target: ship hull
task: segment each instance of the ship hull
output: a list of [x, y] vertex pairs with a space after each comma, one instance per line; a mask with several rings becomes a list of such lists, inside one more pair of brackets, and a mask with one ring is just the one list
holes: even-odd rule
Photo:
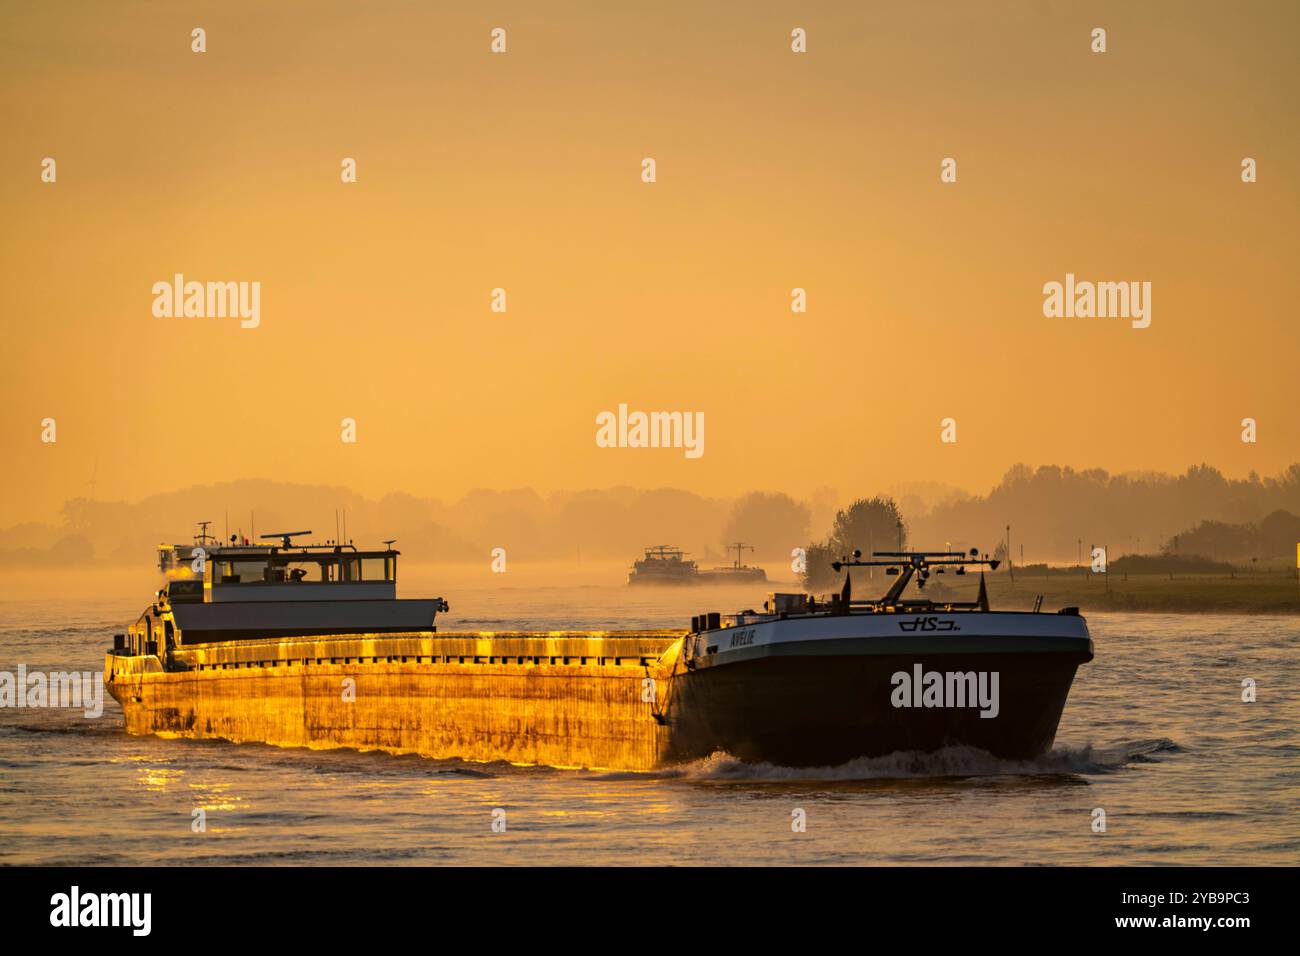
[[689, 586], [705, 583], [698, 573], [693, 573], [686, 575], [658, 575], [630, 574], [628, 580], [629, 586]]
[[[685, 676], [674, 690], [680, 697], [670, 759], [691, 760], [721, 749], [740, 760], [796, 767], [838, 765], [862, 757], [877, 757], [899, 752], [931, 752], [951, 746], [973, 747], [1003, 758], [1030, 759], [1051, 748], [1078, 663], [1071, 655], [1026, 663], [1021, 655], [970, 655], [908, 654], [893, 656], [860, 655], [762, 658]], [[999, 674], [998, 712], [973, 704], [896, 707], [895, 674], [913, 674], [918, 666], [926, 673]]]
[[730, 569], [700, 571], [678, 575], [656, 575], [634, 574], [629, 575], [628, 584], [634, 586], [658, 585], [669, 586], [721, 585], [734, 585], [759, 584], [767, 582], [766, 572], [761, 569], [737, 571]]
[[[724, 752], [742, 760], [792, 766], [838, 765], [855, 758], [967, 745], [1007, 758], [1030, 758], [1050, 748], [1077, 666], [1093, 656], [1082, 618], [994, 613], [911, 618], [846, 616], [762, 623], [691, 634], [671, 631], [531, 634], [434, 634], [230, 642], [174, 649], [169, 657], [108, 655], [105, 684], [123, 708], [127, 732], [309, 747], [347, 747], [470, 760], [645, 771]], [[939, 675], [939, 692], [926, 696], [928, 675]]]
[[760, 568], [746, 568], [738, 569], [724, 568], [704, 571], [699, 572], [703, 583], [716, 584], [746, 584], [765, 583], [767, 579], [766, 572]]
[[929, 752], [952, 746], [970, 746], [1006, 758], [1029, 759], [1050, 749], [1078, 666], [1093, 659], [1092, 643], [1083, 617], [1010, 612], [948, 613], [815, 616], [782, 620], [740, 618], [737, 626], [694, 634], [684, 644], [682, 659], [686, 671], [673, 685], [675, 731], [669, 752], [674, 760], [702, 757], [706, 747], [723, 750], [740, 759], [792, 766], [837, 765], [856, 758], [911, 751]]
[[476, 761], [508, 761], [521, 764], [647, 770], [663, 764], [668, 738], [645, 697], [644, 681], [665, 649], [680, 638], [680, 632], [623, 637], [482, 635], [472, 636], [413, 635], [222, 643], [178, 650], [168, 671], [157, 657], [108, 656], [105, 686], [122, 706], [128, 733], [266, 743], [281, 746], [373, 750]]

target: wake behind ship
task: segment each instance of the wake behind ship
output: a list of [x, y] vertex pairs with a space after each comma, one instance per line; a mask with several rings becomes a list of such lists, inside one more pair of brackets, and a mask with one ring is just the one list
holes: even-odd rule
[[106, 657], [105, 682], [122, 707], [128, 732], [322, 748], [347, 747], [471, 760], [644, 771], [725, 751], [742, 760], [794, 766], [833, 765], [858, 757], [965, 744], [1005, 757], [1029, 758], [1050, 748], [1077, 666], [1093, 657], [1086, 623], [1074, 608], [1055, 614], [989, 611], [982, 584], [978, 601], [963, 604], [902, 597], [910, 580], [922, 588], [931, 573], [997, 563], [952, 552], [890, 553], [875, 561], [848, 560], [845, 566], [886, 565], [899, 578], [884, 598], [853, 599], [848, 574], [841, 592], [819, 599], [803, 594], [769, 594], [763, 611], [697, 614], [688, 630], [440, 632], [434, 618], [449, 609], [444, 599], [406, 600], [396, 598], [397, 550], [359, 551], [350, 544], [298, 545], [291, 535], [270, 535], [279, 545], [220, 545], [207, 539], [163, 549], [160, 564], [168, 580]]

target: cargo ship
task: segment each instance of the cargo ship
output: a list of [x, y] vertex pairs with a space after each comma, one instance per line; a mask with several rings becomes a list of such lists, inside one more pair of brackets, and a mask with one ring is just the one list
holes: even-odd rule
[[762, 567], [744, 565], [742, 558], [744, 550], [754, 551], [753, 547], [742, 542], [736, 542], [728, 545], [728, 549], [735, 549], [737, 557], [730, 567], [722, 567], [701, 571], [701, 576], [707, 583], [742, 584], [766, 582], [766, 573]]
[[628, 576], [628, 584], [633, 585], [647, 585], [747, 584], [765, 582], [767, 578], [764, 569], [743, 564], [741, 558], [742, 549], [754, 550], [751, 546], [737, 542], [727, 547], [737, 549], [737, 558], [732, 566], [700, 570], [696, 561], [686, 559], [686, 552], [676, 547], [660, 545], [645, 549], [644, 558], [635, 562]]
[[[795, 766], [837, 765], [858, 757], [967, 744], [1004, 757], [1029, 758], [1050, 748], [1077, 667], [1094, 653], [1085, 621], [1073, 607], [1056, 613], [990, 611], [982, 585], [979, 600], [964, 605], [903, 596], [910, 580], [922, 590], [931, 573], [997, 562], [950, 552], [905, 552], [836, 563], [846, 576], [841, 592], [822, 597], [771, 592], [761, 611], [702, 612], [681, 629], [610, 631], [442, 631], [434, 620], [450, 610], [444, 598], [398, 600], [395, 589], [399, 554], [392, 546], [366, 552], [348, 544], [299, 545], [290, 532], [265, 545], [203, 541], [160, 550], [164, 584], [138, 619], [119, 635], [105, 658], [105, 684], [122, 707], [127, 733], [317, 748], [345, 748], [572, 768], [647, 771], [725, 752], [741, 760]], [[851, 567], [882, 563], [899, 577], [886, 595], [876, 599], [853, 599]]]

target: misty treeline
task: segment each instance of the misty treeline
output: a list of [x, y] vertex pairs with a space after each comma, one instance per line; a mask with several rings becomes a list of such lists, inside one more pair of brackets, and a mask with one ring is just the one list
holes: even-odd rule
[[1111, 559], [1130, 553], [1158, 553], [1167, 548], [1182, 553], [1222, 558], [1281, 557], [1295, 554], [1296, 538], [1284, 550], [1279, 536], [1285, 515], [1270, 520], [1272, 536], [1242, 548], [1210, 546], [1211, 536], [1192, 531], [1205, 522], [1258, 526], [1279, 510], [1300, 516], [1300, 464], [1293, 464], [1276, 477], [1262, 478], [1253, 471], [1246, 479], [1230, 479], [1204, 463], [1176, 476], [1154, 473], [1111, 475], [1099, 468], [1080, 471], [1054, 466], [1015, 465], [987, 496], [943, 504], [915, 522], [914, 533], [928, 548], [950, 540], [954, 547], [976, 547], [992, 552], [1011, 526], [1011, 560], [1020, 563], [1022, 545], [1025, 562], [1075, 562], [1081, 553], [1086, 563], [1092, 546], [1105, 547]]
[[61, 526], [27, 524], [0, 530], [0, 564], [76, 564], [94, 558], [117, 564], [148, 565], [159, 543], [189, 543], [197, 521], [210, 520], [209, 532], [224, 540], [230, 534], [253, 537], [272, 532], [310, 530], [312, 540], [336, 539], [336, 510], [340, 538], [346, 521], [346, 537], [359, 546], [378, 547], [392, 537], [406, 561], [488, 562], [493, 548], [505, 548], [511, 561], [638, 560], [646, 547], [662, 544], [684, 547], [704, 566], [731, 562], [725, 544], [740, 540], [757, 550], [743, 553], [746, 560], [785, 561], [809, 535], [810, 507], [784, 494], [753, 493], [736, 499], [711, 498], [675, 489], [642, 490], [626, 488], [544, 494], [528, 489], [503, 491], [475, 490], [450, 503], [397, 492], [374, 501], [343, 488], [248, 480], [155, 495], [135, 503], [72, 500], [64, 506]]
[[792, 575], [792, 551], [810, 546], [809, 565], [830, 561], [851, 550], [897, 550], [900, 520], [905, 547], [995, 550], [1011, 529], [1011, 559], [1032, 562], [1072, 563], [1093, 546], [1106, 546], [1112, 559], [1128, 553], [1169, 551], [1233, 559], [1293, 556], [1297, 540], [1291, 518], [1300, 514], [1300, 463], [1274, 477], [1229, 479], [1208, 465], [1194, 466], [1179, 476], [1154, 473], [1111, 475], [1099, 469], [1016, 465], [986, 495], [969, 495], [951, 487], [921, 482], [902, 494], [883, 489], [822, 490], [806, 502], [780, 492], [755, 492], [735, 498], [713, 498], [678, 489], [643, 490], [624, 488], [541, 494], [533, 490], [473, 491], [451, 502], [397, 492], [374, 501], [343, 488], [253, 480], [193, 487], [128, 503], [76, 499], [66, 503], [59, 525], [25, 524], [0, 530], [0, 564], [81, 564], [92, 559], [135, 565], [150, 561], [159, 542], [188, 542], [198, 520], [210, 520], [215, 535], [311, 530], [316, 541], [335, 538], [335, 511], [346, 515], [348, 539], [369, 547], [393, 537], [406, 558], [418, 561], [487, 561], [493, 548], [503, 547], [515, 561], [635, 560], [645, 547], [662, 543], [683, 547], [704, 565], [729, 563], [725, 545], [738, 540], [756, 547], [745, 559], [768, 563], [775, 579]]
[[1300, 517], [1289, 511], [1278, 509], [1257, 522], [1232, 523], [1217, 521], [1205, 521], [1190, 530], [1175, 536], [1161, 549], [1164, 553], [1174, 555], [1187, 555], [1233, 560], [1299, 556], [1296, 549], [1300, 546]]

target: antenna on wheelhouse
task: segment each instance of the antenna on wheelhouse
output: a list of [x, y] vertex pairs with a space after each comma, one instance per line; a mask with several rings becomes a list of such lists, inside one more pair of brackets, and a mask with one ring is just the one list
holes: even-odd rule
[[291, 539], [294, 537], [312, 534], [311, 530], [284, 533], [274, 533], [264, 534], [259, 537], [262, 539], [274, 539], [278, 538], [282, 540], [281, 547], [285, 549], [291, 548], [293, 543]]
[[[832, 568], [837, 572], [846, 568], [884, 566], [888, 575], [897, 575], [898, 579], [878, 603], [882, 607], [896, 607], [908, 583], [915, 577], [919, 589], [923, 589], [932, 572], [941, 574], [950, 566], [955, 566], [959, 574], [964, 572], [965, 567], [974, 565], [996, 570], [1001, 563], [999, 559], [992, 559], [973, 548], [968, 555], [964, 552], [942, 551], [917, 551], [873, 552], [872, 558], [881, 560], [862, 561], [860, 551], [855, 550], [851, 559], [846, 558], [832, 563]], [[987, 611], [987, 592], [976, 604]]]

